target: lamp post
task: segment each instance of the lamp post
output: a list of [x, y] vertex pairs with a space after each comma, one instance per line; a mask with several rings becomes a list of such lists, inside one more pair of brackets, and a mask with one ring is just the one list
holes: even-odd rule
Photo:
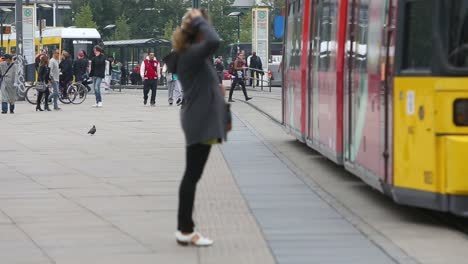
[[115, 33], [116, 25], [114, 24], [108, 24], [110, 25], [106, 25], [103, 29], [104, 30], [114, 30], [114, 35], [113, 40], [115, 40]]
[[7, 13], [12, 12], [13, 10], [9, 8], [5, 8], [4, 7], [0, 8], [0, 16], [1, 14], [0, 21], [0, 43], [2, 51], [3, 52], [4, 45], [3, 44], [3, 30], [4, 32], [3, 26], [5, 19], [4, 14]]
[[237, 17], [237, 35], [238, 35], [237, 42], [237, 51], [239, 54], [240, 50], [240, 18], [243, 14], [243, 12], [235, 11], [237, 12], [232, 12], [228, 14], [228, 16], [233, 17]]
[[[39, 49], [42, 50], [43, 46], [43, 39], [42, 34], [44, 29], [42, 21], [42, 12], [38, 12], [37, 11], [37, 15], [39, 20], [39, 31], [40, 41], [40, 45]], [[40, 11], [40, 9], [45, 9], [45, 10], [49, 9], [53, 9], [51, 8], [53, 7], [47, 4], [38, 4], [39, 10]]]
[[55, 3], [53, 3], [53, 27], [54, 27], [58, 26], [56, 24], [57, 16], [58, 0], [55, 0]]

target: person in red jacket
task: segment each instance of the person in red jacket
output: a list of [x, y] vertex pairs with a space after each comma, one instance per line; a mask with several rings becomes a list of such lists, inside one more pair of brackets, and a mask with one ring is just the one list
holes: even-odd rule
[[156, 100], [157, 83], [158, 79], [158, 74], [161, 70], [159, 61], [155, 58], [154, 53], [149, 53], [149, 56], [145, 59], [141, 65], [140, 74], [143, 80], [144, 88], [144, 105], [148, 104], [147, 103], [149, 91], [151, 90], [151, 100], [150, 102], [151, 106], [155, 106]]

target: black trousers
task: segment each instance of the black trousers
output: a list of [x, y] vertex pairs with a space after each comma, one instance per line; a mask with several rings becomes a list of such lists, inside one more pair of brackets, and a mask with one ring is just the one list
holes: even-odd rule
[[147, 101], [149, 92], [151, 89], [151, 98], [150, 102], [151, 104], [155, 104], [156, 99], [157, 85], [158, 80], [156, 79], [154, 80], [144, 80], [144, 100]]
[[60, 91], [62, 92], [62, 96], [63, 98], [67, 98], [68, 95], [67, 92], [68, 85], [71, 83], [72, 79], [73, 78], [60, 78], [59, 83], [59, 93]]
[[243, 93], [246, 99], [248, 98], [246, 89], [244, 80], [240, 78], [235, 78], [233, 82], [232, 83], [229, 94], [229, 101], [230, 99], [231, 101], [234, 90], [234, 88], [235, 88], [237, 84], [241, 85]]
[[256, 86], [260, 86], [259, 85], [260, 72], [259, 72], [256, 70], [250, 70], [251, 75], [250, 82], [250, 86], [253, 86], [254, 81], [256, 81]]
[[196, 186], [201, 177], [211, 149], [211, 145], [199, 144], [195, 144], [186, 147], [186, 167], [184, 175], [180, 185], [179, 192], [178, 224], [178, 230], [184, 233], [193, 233], [195, 225], [192, 218], [196, 190]]
[[217, 72], [218, 80], [219, 80], [219, 84], [223, 84], [222, 83], [224, 77], [223, 74], [224, 76], [223, 72]]
[[37, 105], [36, 103], [37, 108], [40, 108], [40, 103], [43, 97], [45, 98], [44, 101], [44, 109], [49, 109], [48, 102], [48, 100], [50, 93], [48, 86], [44, 92], [39, 92], [37, 98]]

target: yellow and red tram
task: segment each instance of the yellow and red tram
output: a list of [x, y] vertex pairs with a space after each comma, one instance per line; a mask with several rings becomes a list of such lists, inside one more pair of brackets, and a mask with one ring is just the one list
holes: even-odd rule
[[468, 0], [454, 0], [448, 1], [428, 0], [287, 0], [283, 69], [283, 123], [286, 129], [297, 138], [354, 174], [398, 203], [468, 216]]

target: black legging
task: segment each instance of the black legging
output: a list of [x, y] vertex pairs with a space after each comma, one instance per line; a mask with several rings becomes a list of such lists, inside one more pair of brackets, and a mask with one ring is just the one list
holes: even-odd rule
[[242, 89], [244, 95], [246, 100], [248, 98], [246, 89], [244, 80], [240, 78], [235, 78], [231, 86], [231, 88], [229, 94], [229, 100], [232, 100], [232, 96], [235, 88], [237, 84], [241, 85]]
[[45, 100], [44, 101], [44, 108], [45, 110], [49, 108], [48, 105], [48, 100], [50, 92], [48, 87], [45, 88], [47, 89], [43, 92], [39, 92], [37, 98], [37, 103], [36, 105], [39, 110], [40, 106], [40, 103], [44, 95]]
[[194, 223], [192, 218], [195, 196], [196, 186], [202, 174], [211, 149], [211, 145], [199, 144], [195, 144], [186, 147], [186, 167], [184, 175], [180, 185], [179, 194], [178, 224], [178, 230], [184, 233], [190, 233], [194, 232]]

